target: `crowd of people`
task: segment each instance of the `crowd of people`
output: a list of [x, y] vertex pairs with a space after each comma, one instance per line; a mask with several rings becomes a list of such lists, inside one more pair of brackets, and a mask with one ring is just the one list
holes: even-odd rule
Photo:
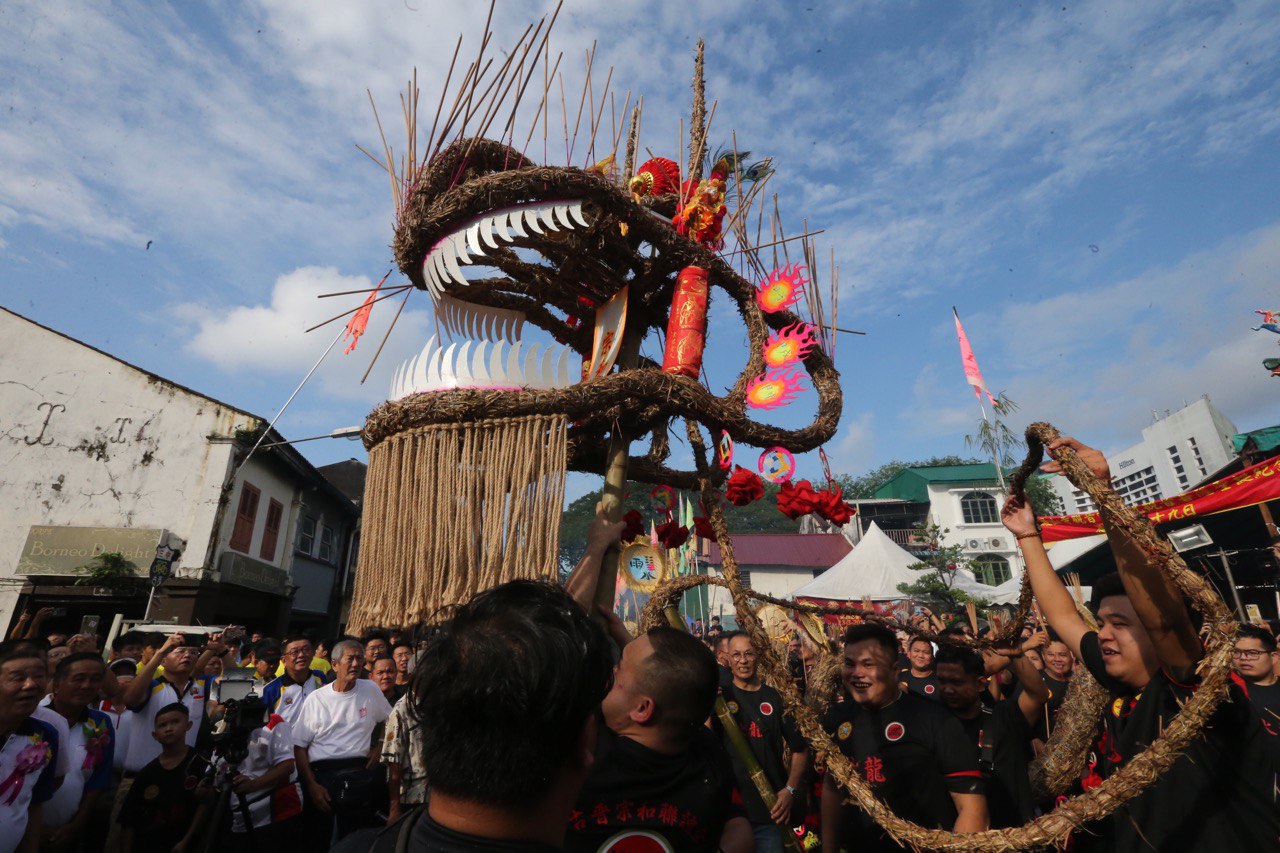
[[[634, 638], [614, 613], [594, 605], [602, 560], [622, 531], [599, 515], [589, 531], [586, 553], [564, 586], [520, 580], [483, 592], [428, 628], [371, 630], [358, 637], [268, 636], [232, 628], [208, 635], [124, 632], [102, 651], [96, 637], [45, 631], [45, 613], [22, 619], [0, 650], [0, 851], [196, 851], [231, 843], [253, 850], [409, 851], [606, 850], [776, 851], [806, 848], [858, 851], [903, 849], [848, 797], [800, 732], [778, 685], [767, 683], [754, 637], [719, 624], [653, 628]], [[1031, 509], [1011, 497], [1001, 516], [1022, 550], [1039, 613], [1014, 645], [981, 652], [947, 637], [998, 628], [962, 618], [951, 627], [927, 610], [913, 623], [937, 641], [870, 623], [852, 625], [833, 643], [797, 630], [785, 649], [794, 685], [811, 699], [820, 691], [814, 664], [831, 653], [840, 656], [840, 688], [824, 701], [823, 726], [857, 773], [893, 812], [924, 827], [966, 833], [1021, 825], [1058, 805], [1037, 797], [1030, 782], [1030, 765], [1052, 734], [1073, 676], [1085, 669], [1110, 693], [1087, 765], [1069, 794], [1096, 788], [1157, 739], [1198, 685], [1204, 648], [1195, 616], [1171, 584], [1120, 530], [1107, 530], [1118, 571], [1094, 584], [1090, 606], [1099, 627], [1093, 631], [1049, 562]], [[1277, 849], [1280, 844], [1280, 680], [1276, 636], [1264, 625], [1244, 625], [1236, 638], [1230, 692], [1200, 736], [1141, 795], [1072, 834], [1070, 849], [1132, 851]], [[1064, 438], [1100, 478], [1109, 476], [1102, 454]]]

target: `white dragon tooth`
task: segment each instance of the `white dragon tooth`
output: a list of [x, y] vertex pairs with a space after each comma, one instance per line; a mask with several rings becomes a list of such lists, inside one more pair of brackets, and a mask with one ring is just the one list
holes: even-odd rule
[[574, 202], [569, 205], [568, 209], [570, 214], [578, 223], [584, 227], [589, 227], [589, 222], [583, 214], [581, 202]]
[[507, 356], [503, 374], [503, 385], [507, 387], [519, 387], [523, 385], [522, 376], [520, 371], [521, 353], [524, 345], [523, 341], [517, 341], [511, 348]]
[[442, 246], [432, 253], [433, 264], [434, 280], [441, 294], [444, 292], [444, 285], [448, 278], [447, 271], [444, 264], [444, 258], [448, 253], [447, 246]]
[[570, 219], [568, 210], [569, 204], [557, 204], [554, 208], [554, 213], [557, 219], [567, 228], [572, 230], [576, 224]]
[[476, 222], [467, 230], [466, 234], [467, 244], [473, 255], [484, 256], [485, 252], [480, 242], [479, 234], [482, 222]]
[[528, 209], [523, 212], [523, 218], [526, 225], [528, 225], [531, 231], [538, 235], [545, 235], [537, 209]]
[[458, 351], [454, 367], [454, 371], [457, 381], [458, 387], [467, 387], [474, 384], [470, 368], [470, 349], [477, 344], [473, 341], [466, 341]]
[[488, 369], [489, 381], [492, 386], [504, 386], [509, 384], [505, 379], [505, 375], [503, 371], [504, 354], [507, 344], [502, 341], [495, 341], [490, 354]]
[[556, 373], [555, 369], [556, 347], [548, 346], [544, 351], [541, 368], [541, 387], [548, 389], [552, 389], [556, 387]]
[[554, 205], [548, 205], [540, 208], [538, 212], [539, 217], [543, 224], [547, 226], [552, 231], [559, 231], [560, 227], [554, 216]]
[[434, 253], [430, 253], [423, 261], [422, 270], [424, 282], [433, 301], [437, 298], [438, 294], [439, 286], [436, 281], [436, 275], [434, 267]]
[[558, 367], [558, 378], [557, 387], [569, 387], [572, 383], [570, 379], [569, 364], [571, 352], [570, 348], [565, 347], [562, 352]]
[[523, 380], [521, 384], [529, 388], [540, 388], [540, 376], [538, 368], [538, 360], [539, 344], [533, 344], [526, 356], [522, 370], [522, 374]]
[[486, 352], [489, 342], [485, 341], [480, 341], [475, 343], [468, 368], [468, 373], [471, 379], [471, 384], [483, 387], [488, 384], [486, 364]]
[[422, 390], [436, 390], [442, 386], [442, 379], [440, 369], [443, 354], [443, 350], [438, 347], [433, 350], [430, 358], [426, 361], [426, 381]]
[[452, 243], [442, 248], [442, 261], [447, 274], [446, 278], [460, 284], [467, 284], [467, 280], [461, 271], [454, 251]]
[[411, 380], [412, 387], [414, 391], [426, 390], [428, 383], [428, 377], [427, 366], [432, 357], [436, 339], [433, 335], [428, 341], [418, 358], [414, 368]]
[[454, 255], [463, 264], [468, 264], [472, 261], [468, 252], [466, 242], [466, 230], [458, 232], [451, 236], [449, 245], [452, 247]]
[[528, 235], [523, 226], [523, 221], [522, 212], [518, 209], [510, 211], [508, 215], [508, 224], [511, 231], [515, 237], [526, 238]]
[[494, 249], [500, 248], [500, 244], [495, 240], [494, 235], [499, 219], [503, 217], [500, 214], [483, 220], [480, 230], [480, 234], [482, 239], [486, 245]]
[[495, 218], [495, 236], [503, 241], [508, 243], [512, 242], [514, 238], [511, 227], [511, 220], [513, 216], [510, 211], [504, 211]]
[[440, 370], [441, 388], [453, 388], [457, 386], [458, 382], [456, 373], [454, 370], [454, 355], [458, 346], [456, 343], [452, 343], [445, 351], [441, 359]]
[[402, 383], [401, 378], [404, 370], [404, 366], [402, 363], [394, 372], [390, 386], [389, 393], [389, 400], [394, 400], [399, 399], [402, 395], [400, 391]]

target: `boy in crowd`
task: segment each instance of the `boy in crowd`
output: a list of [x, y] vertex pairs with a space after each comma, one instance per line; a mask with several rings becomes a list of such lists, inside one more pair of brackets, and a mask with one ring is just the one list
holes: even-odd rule
[[1025, 655], [1025, 648], [1008, 649], [991, 655], [1000, 659], [994, 665], [1012, 670], [1021, 689], [1014, 698], [989, 705], [982, 702], [986, 677], [991, 668], [978, 653], [970, 649], [944, 646], [937, 656], [937, 674], [942, 702], [960, 723], [977, 752], [979, 768], [982, 772], [991, 828], [1019, 827], [1033, 817], [1034, 804], [1029, 784], [1028, 767], [1032, 754], [1031, 744], [1034, 726], [1042, 720], [1048, 691], [1039, 673]]
[[395, 683], [400, 690], [397, 696], [403, 696], [409, 686], [411, 674], [410, 670], [414, 652], [413, 646], [406, 640], [402, 640], [393, 646], [392, 655], [396, 668], [396, 678]]
[[175, 701], [157, 710], [153, 717], [154, 725], [152, 736], [161, 752], [136, 773], [120, 811], [119, 820], [122, 828], [120, 849], [125, 853], [183, 853], [194, 848], [194, 841], [200, 836], [210, 806], [196, 790], [207, 769], [207, 764], [186, 742], [188, 732], [193, 727], [188, 706]]
[[364, 674], [366, 675], [372, 671], [374, 663], [381, 658], [389, 657], [391, 649], [389, 639], [385, 633], [379, 630], [373, 629], [364, 634], [361, 641], [364, 649]]
[[[895, 664], [899, 646], [894, 632], [882, 626], [866, 623], [849, 627], [844, 636], [841, 682], [852, 700], [836, 704], [828, 712], [824, 725], [841, 751], [886, 805], [901, 817], [930, 828], [945, 829], [960, 833], [980, 832], [988, 827], [988, 812], [976, 751], [958, 721], [939, 703], [902, 689]], [[901, 848], [858, 808], [844, 804], [845, 795], [829, 772], [824, 781], [821, 807], [823, 852], [834, 853], [844, 847], [861, 851], [896, 851]]]
[[44, 692], [46, 671], [44, 659], [30, 646], [18, 641], [0, 642], [0, 779], [13, 779], [9, 794], [0, 798], [0, 853], [36, 853], [39, 849], [43, 831], [43, 806], [52, 796], [56, 788], [55, 769], [60, 746], [54, 728], [32, 716]]
[[145, 640], [145, 636], [141, 631], [123, 631], [112, 640], [109, 664], [119, 660], [126, 659], [136, 663], [142, 655]]
[[254, 644], [254, 659], [253, 663], [254, 683], [257, 691], [261, 692], [265, 685], [275, 679], [277, 670], [282, 662], [282, 650], [280, 642], [273, 638], [267, 637]]
[[899, 676], [903, 689], [921, 696], [932, 701], [940, 701], [938, 680], [935, 673], [934, 650], [931, 642], [923, 638], [914, 636], [908, 641], [907, 648], [908, 666], [901, 669]]
[[53, 678], [53, 692], [44, 703], [65, 720], [69, 730], [68, 742], [61, 745], [68, 757], [71, 768], [52, 798], [45, 804], [43, 817], [45, 826], [44, 847], [53, 850], [77, 849], [99, 799], [112, 786], [115, 734], [109, 715], [92, 707], [98, 698], [106, 671], [103, 660], [94, 652], [81, 652], [63, 658]]
[[[1179, 592], [1129, 535], [1102, 517], [1119, 573], [1097, 580], [1092, 590], [1100, 630], [1091, 631], [1076, 610], [1074, 600], [1052, 568], [1033, 513], [1023, 500], [1010, 498], [1001, 515], [1023, 552], [1034, 594], [1049, 625], [1112, 697], [1104, 711], [1103, 740], [1095, 751], [1095, 773], [1105, 779], [1154, 742], [1192, 694], [1199, 679], [1197, 668], [1205, 653], [1195, 626]], [[1280, 815], [1274, 796], [1277, 766], [1259, 717], [1236, 684], [1201, 734], [1147, 790], [1115, 811], [1110, 821], [1116, 851], [1176, 850], [1189, 851], [1272, 849], [1280, 835]], [[1071, 448], [1098, 479], [1109, 481], [1110, 470], [1102, 453], [1068, 437], [1051, 442], [1049, 449]], [[1056, 460], [1041, 467], [1050, 474], [1062, 470]]]
[[[791, 833], [790, 824], [802, 816], [802, 803], [796, 803], [809, 763], [808, 746], [791, 721], [784, 719], [782, 698], [778, 691], [763, 682], [759, 675], [757, 654], [748, 635], [736, 632], [729, 644], [732, 682], [723, 692], [728, 706], [777, 797], [772, 809], [765, 805], [747, 770], [734, 750], [728, 749], [737, 785], [754, 836], [757, 853], [783, 853], [783, 833]], [[784, 763], [784, 746], [790, 749], [789, 763]]]

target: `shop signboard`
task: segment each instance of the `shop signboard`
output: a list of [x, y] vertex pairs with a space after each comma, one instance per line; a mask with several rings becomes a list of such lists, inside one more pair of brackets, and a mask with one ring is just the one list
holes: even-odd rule
[[125, 559], [134, 565], [137, 576], [147, 578], [149, 565], [155, 557], [157, 548], [168, 535], [163, 529], [56, 526], [31, 526], [14, 574], [33, 576], [75, 576], [83, 573], [82, 568], [100, 554], [114, 552], [122, 554]]

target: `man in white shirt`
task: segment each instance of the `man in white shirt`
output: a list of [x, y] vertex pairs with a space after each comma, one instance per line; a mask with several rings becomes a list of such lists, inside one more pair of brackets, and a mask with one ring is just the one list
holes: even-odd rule
[[[233, 778], [234, 792], [230, 807], [233, 833], [247, 833], [250, 824], [253, 832], [253, 849], [289, 848], [296, 839], [296, 832], [301, 828], [302, 800], [296, 773], [292, 731], [290, 724], [278, 715], [271, 714], [266, 725], [253, 731], [249, 737], [247, 754]], [[247, 826], [245, 818], [245, 806], [250, 820]]]
[[47, 673], [45, 659], [33, 648], [6, 641], [0, 644], [0, 779], [5, 782], [5, 795], [0, 798], [0, 853], [12, 853], [16, 850], [31, 853], [39, 850], [43, 823], [42, 808], [54, 793], [54, 775], [59, 747], [56, 734], [51, 726], [34, 718], [32, 714], [41, 698]]
[[95, 652], [81, 652], [67, 656], [60, 663], [53, 678], [53, 693], [45, 701], [48, 710], [54, 710], [69, 729], [69, 737], [62, 745], [62, 752], [68, 757], [71, 768], [52, 798], [44, 805], [45, 844], [52, 849], [75, 849], [79, 846], [98, 799], [112, 784], [112, 761], [114, 749], [114, 731], [108, 715], [91, 707], [98, 697], [105, 672], [105, 664]]
[[317, 835], [313, 842], [322, 850], [359, 827], [369, 825], [373, 812], [373, 790], [378, 783], [375, 768], [379, 755], [380, 727], [390, 714], [391, 707], [379, 688], [370, 681], [359, 679], [363, 663], [363, 650], [357, 641], [341, 641], [332, 651], [331, 659], [336, 677], [332, 683], [316, 690], [307, 697], [294, 727], [294, 745], [298, 771], [306, 795], [307, 823]]

